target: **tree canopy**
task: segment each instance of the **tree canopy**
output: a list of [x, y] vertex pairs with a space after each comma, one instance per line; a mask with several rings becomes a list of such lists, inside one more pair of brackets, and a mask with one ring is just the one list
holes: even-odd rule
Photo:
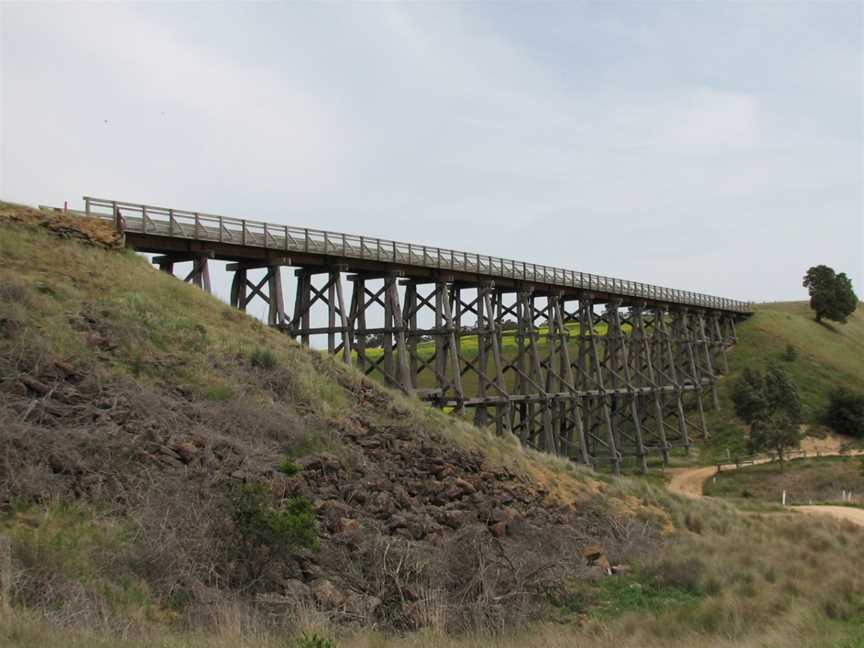
[[739, 379], [733, 384], [732, 393], [737, 415], [749, 424], [776, 414], [783, 414], [797, 423], [800, 418], [801, 403], [797, 387], [787, 372], [780, 367], [771, 365], [764, 374], [756, 369], [746, 368]]
[[752, 452], [772, 450], [777, 452], [782, 471], [785, 455], [785, 450], [800, 445], [801, 435], [799, 425], [801, 404], [798, 389], [787, 372], [778, 366], [770, 366], [764, 374], [753, 368], [746, 368], [738, 380], [733, 384], [732, 393], [737, 415], [751, 426], [751, 430], [748, 445]]
[[858, 299], [852, 287], [851, 279], [844, 273], [835, 273], [834, 269], [824, 265], [818, 265], [808, 269], [803, 281], [803, 286], [809, 290], [811, 308], [815, 311], [817, 321], [824, 319], [845, 323], [848, 317], [857, 309]]
[[864, 437], [864, 394], [855, 393], [846, 389], [840, 388], [829, 394], [829, 405], [824, 416], [824, 421], [835, 431], [842, 434]]

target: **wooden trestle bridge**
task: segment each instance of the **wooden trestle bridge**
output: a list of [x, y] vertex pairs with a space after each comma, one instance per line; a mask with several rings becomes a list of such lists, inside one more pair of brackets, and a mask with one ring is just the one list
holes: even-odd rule
[[[607, 463], [617, 473], [625, 456], [645, 471], [650, 453], [667, 459], [670, 448], [689, 447], [693, 436], [708, 436], [703, 407], [717, 406], [716, 379], [727, 370], [726, 349], [736, 341], [735, 321], [751, 313], [750, 303], [473, 253], [126, 202], [84, 197], [86, 214], [113, 220], [132, 249], [157, 255], [152, 262], [173, 275], [175, 264], [192, 263], [186, 280], [210, 291], [209, 260], [223, 260], [233, 275], [230, 304], [244, 311], [254, 298], [268, 303], [268, 322], [308, 345], [312, 337], [327, 337], [327, 350], [369, 374], [378, 372], [385, 382], [444, 408], [472, 409], [476, 423], [516, 434], [526, 445], [592, 465]], [[286, 313], [281, 267], [295, 266], [296, 290], [292, 314]], [[343, 275], [352, 287], [349, 302], [343, 293]]]

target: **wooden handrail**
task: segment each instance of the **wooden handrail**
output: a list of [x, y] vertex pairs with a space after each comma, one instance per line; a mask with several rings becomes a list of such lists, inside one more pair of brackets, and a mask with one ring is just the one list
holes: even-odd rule
[[[85, 211], [91, 216], [114, 220], [117, 209], [141, 214], [140, 233], [159, 235], [158, 231], [147, 229], [147, 220], [156, 225], [162, 216], [167, 225], [167, 236], [222, 241], [224, 232], [233, 240], [232, 230], [240, 234], [241, 245], [260, 247], [280, 247], [290, 251], [288, 235], [302, 237], [303, 243], [296, 248], [308, 252], [323, 243], [323, 254], [332, 254], [330, 242], [341, 241], [341, 255], [365, 259], [381, 260], [381, 248], [387, 250], [391, 262], [400, 262], [400, 255], [407, 258], [407, 264], [435, 269], [441, 267], [441, 258], [449, 255], [451, 269], [455, 269], [455, 257], [463, 257], [465, 271], [496, 277], [514, 277], [521, 275], [521, 280], [553, 285], [577, 287], [620, 295], [662, 300], [676, 305], [704, 307], [747, 314], [753, 310], [750, 303], [598, 275], [578, 273], [560, 268], [428, 246], [419, 246], [410, 243], [322, 230], [279, 225], [265, 222], [124, 201], [117, 201], [85, 196]], [[219, 235], [214, 237], [203, 223], [217, 223]], [[183, 228], [181, 222], [192, 222], [194, 234], [190, 236]], [[125, 218], [127, 231], [136, 231], [134, 219]], [[375, 253], [367, 252], [364, 245], [368, 241], [375, 241]], [[281, 230], [285, 239], [279, 246], [276, 237]], [[356, 247], [347, 245], [347, 241], [360, 242]], [[517, 264], [521, 265], [521, 274], [516, 272]]]

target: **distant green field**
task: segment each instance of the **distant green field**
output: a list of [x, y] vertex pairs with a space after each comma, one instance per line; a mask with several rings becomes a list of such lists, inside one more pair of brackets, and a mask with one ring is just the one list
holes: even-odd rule
[[[516, 330], [507, 330], [502, 334], [501, 354], [503, 363], [506, 364], [515, 360], [518, 351]], [[471, 361], [478, 357], [478, 335], [464, 335], [460, 340], [462, 354]], [[570, 337], [568, 347], [571, 354], [571, 359], [575, 360], [579, 342], [580, 325], [576, 322], [564, 323]], [[469, 394], [476, 394], [478, 387], [478, 378], [475, 372], [469, 371], [462, 377], [463, 389]], [[433, 357], [435, 352], [435, 341], [426, 341], [417, 344], [417, 356], [427, 361]], [[431, 370], [425, 369], [418, 376], [418, 389], [435, 388], [435, 377]], [[538, 327], [538, 347], [542, 361], [548, 347], [548, 327]], [[366, 357], [378, 361], [383, 355], [383, 349], [379, 348], [366, 349]], [[514, 386], [515, 377], [511, 371], [504, 376], [508, 390]], [[605, 335], [608, 328], [605, 323], [598, 323], [595, 328], [597, 335]], [[376, 369], [369, 375], [379, 380], [383, 380], [383, 374]], [[626, 335], [632, 330], [628, 324], [621, 327]], [[492, 365], [491, 353], [489, 355], [487, 371], [491, 371]], [[394, 358], [399, 356], [394, 349]], [[356, 361], [356, 351], [353, 355]]]
[[[510, 353], [514, 358], [517, 348], [517, 338], [515, 330], [507, 330], [502, 333], [502, 353], [506, 354]], [[478, 335], [463, 335], [460, 340], [461, 351], [468, 357], [476, 356], [478, 349]], [[578, 345], [578, 336], [580, 332], [580, 326], [577, 322], [565, 323], [565, 327], [570, 335], [570, 342], [569, 347], [574, 351]], [[417, 344], [417, 354], [424, 359], [431, 358], [435, 351], [435, 341], [425, 341]], [[549, 327], [537, 327], [539, 337], [538, 343], [540, 347], [546, 347], [548, 343], [548, 337]], [[383, 355], [383, 348], [372, 348], [366, 350], [367, 357], [378, 359]], [[595, 330], [598, 335], [605, 335], [608, 327], [605, 323], [599, 323], [595, 326]], [[625, 334], [630, 332], [630, 325], [625, 325], [621, 327]]]

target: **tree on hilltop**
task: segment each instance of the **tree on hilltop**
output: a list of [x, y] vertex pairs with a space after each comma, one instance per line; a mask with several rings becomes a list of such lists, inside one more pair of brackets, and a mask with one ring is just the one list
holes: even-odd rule
[[837, 274], [832, 268], [824, 265], [818, 265], [808, 269], [803, 281], [803, 286], [809, 290], [811, 308], [815, 311], [817, 322], [821, 322], [823, 318], [843, 323], [847, 323], [847, 318], [857, 309], [858, 299], [853, 290], [851, 279], [844, 273]]

